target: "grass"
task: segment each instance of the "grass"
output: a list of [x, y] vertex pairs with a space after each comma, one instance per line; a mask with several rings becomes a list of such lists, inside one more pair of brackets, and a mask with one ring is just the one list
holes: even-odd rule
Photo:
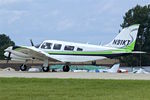
[[149, 100], [150, 98], [150, 81], [138, 80], [101, 80], [75, 79], [37, 79], [33, 78], [29, 79], [25, 78], [0, 78], [0, 100]]

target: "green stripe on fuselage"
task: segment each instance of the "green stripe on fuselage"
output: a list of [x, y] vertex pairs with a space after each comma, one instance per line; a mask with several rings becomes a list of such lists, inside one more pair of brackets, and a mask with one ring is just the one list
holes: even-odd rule
[[[85, 56], [86, 55], [93, 56], [97, 56], [104, 55], [102, 56], [108, 55], [112, 55], [117, 54], [115, 55], [121, 54], [130, 53], [133, 51], [131, 50], [130, 50], [127, 48], [123, 49], [119, 49], [113, 50], [97, 51], [44, 51], [47, 53], [51, 55], [81, 55]], [[23, 49], [27, 49], [29, 48], [21, 47], [19, 48], [13, 49], [16, 51], [22, 51]]]
[[48, 52], [48, 54], [55, 55], [107, 55], [110, 54], [108, 55], [115, 54], [120, 54], [125, 53], [129, 53], [132, 51], [125, 49], [116, 49], [118, 50], [114, 50], [100, 51], [52, 51]]

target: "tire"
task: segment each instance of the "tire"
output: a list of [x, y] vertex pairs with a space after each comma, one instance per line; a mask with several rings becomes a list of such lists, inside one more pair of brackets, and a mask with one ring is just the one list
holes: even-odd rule
[[68, 65], [64, 65], [66, 66], [63, 66], [63, 71], [65, 72], [69, 72], [70, 68]]
[[22, 71], [26, 71], [27, 70], [27, 66], [23, 64], [20, 66], [20, 70]]
[[96, 61], [92, 61], [92, 65], [96, 65]]
[[49, 71], [49, 67], [42, 67], [43, 72], [48, 72]]

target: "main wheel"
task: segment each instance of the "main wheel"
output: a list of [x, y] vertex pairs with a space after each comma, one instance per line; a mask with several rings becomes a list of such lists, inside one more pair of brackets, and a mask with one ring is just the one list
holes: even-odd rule
[[63, 70], [64, 72], [68, 72], [70, 69], [69, 65], [65, 65], [64, 67], [63, 65]]
[[49, 71], [49, 67], [42, 67], [43, 72], [48, 72]]
[[23, 64], [20, 66], [20, 70], [22, 71], [26, 71], [27, 70], [27, 66]]

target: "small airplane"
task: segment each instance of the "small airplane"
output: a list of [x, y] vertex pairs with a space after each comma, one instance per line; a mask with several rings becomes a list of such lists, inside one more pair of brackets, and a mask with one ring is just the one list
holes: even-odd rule
[[118, 73], [118, 72], [120, 65], [121, 64], [115, 64], [109, 69], [100, 69], [99, 72], [108, 73]]
[[7, 58], [7, 62], [9, 59], [17, 61], [21, 61], [24, 63], [20, 66], [20, 70], [23, 71], [27, 70], [27, 66], [26, 65], [29, 60], [39, 60], [43, 61], [42, 69], [44, 72], [48, 72], [49, 70], [49, 61], [56, 61], [63, 62], [66, 64], [63, 66], [63, 70], [64, 72], [68, 72], [70, 69], [69, 67], [72, 62], [81, 62], [94, 61], [103, 59], [107, 58], [111, 58], [121, 56], [130, 54], [135, 53], [143, 53], [139, 51], [134, 51], [133, 52], [136, 41], [138, 31], [139, 27], [139, 24], [136, 24], [125, 28], [109, 43], [105, 45], [98, 45], [86, 44], [70, 42], [61, 41], [53, 40], [46, 40], [38, 46], [34, 46], [34, 45], [31, 39], [31, 45], [33, 46], [11, 46], [6, 49], [4, 54]]
[[132, 73], [143, 74], [148, 74], [150, 73], [143, 68], [141, 68], [137, 70], [133, 68], [133, 69]]

